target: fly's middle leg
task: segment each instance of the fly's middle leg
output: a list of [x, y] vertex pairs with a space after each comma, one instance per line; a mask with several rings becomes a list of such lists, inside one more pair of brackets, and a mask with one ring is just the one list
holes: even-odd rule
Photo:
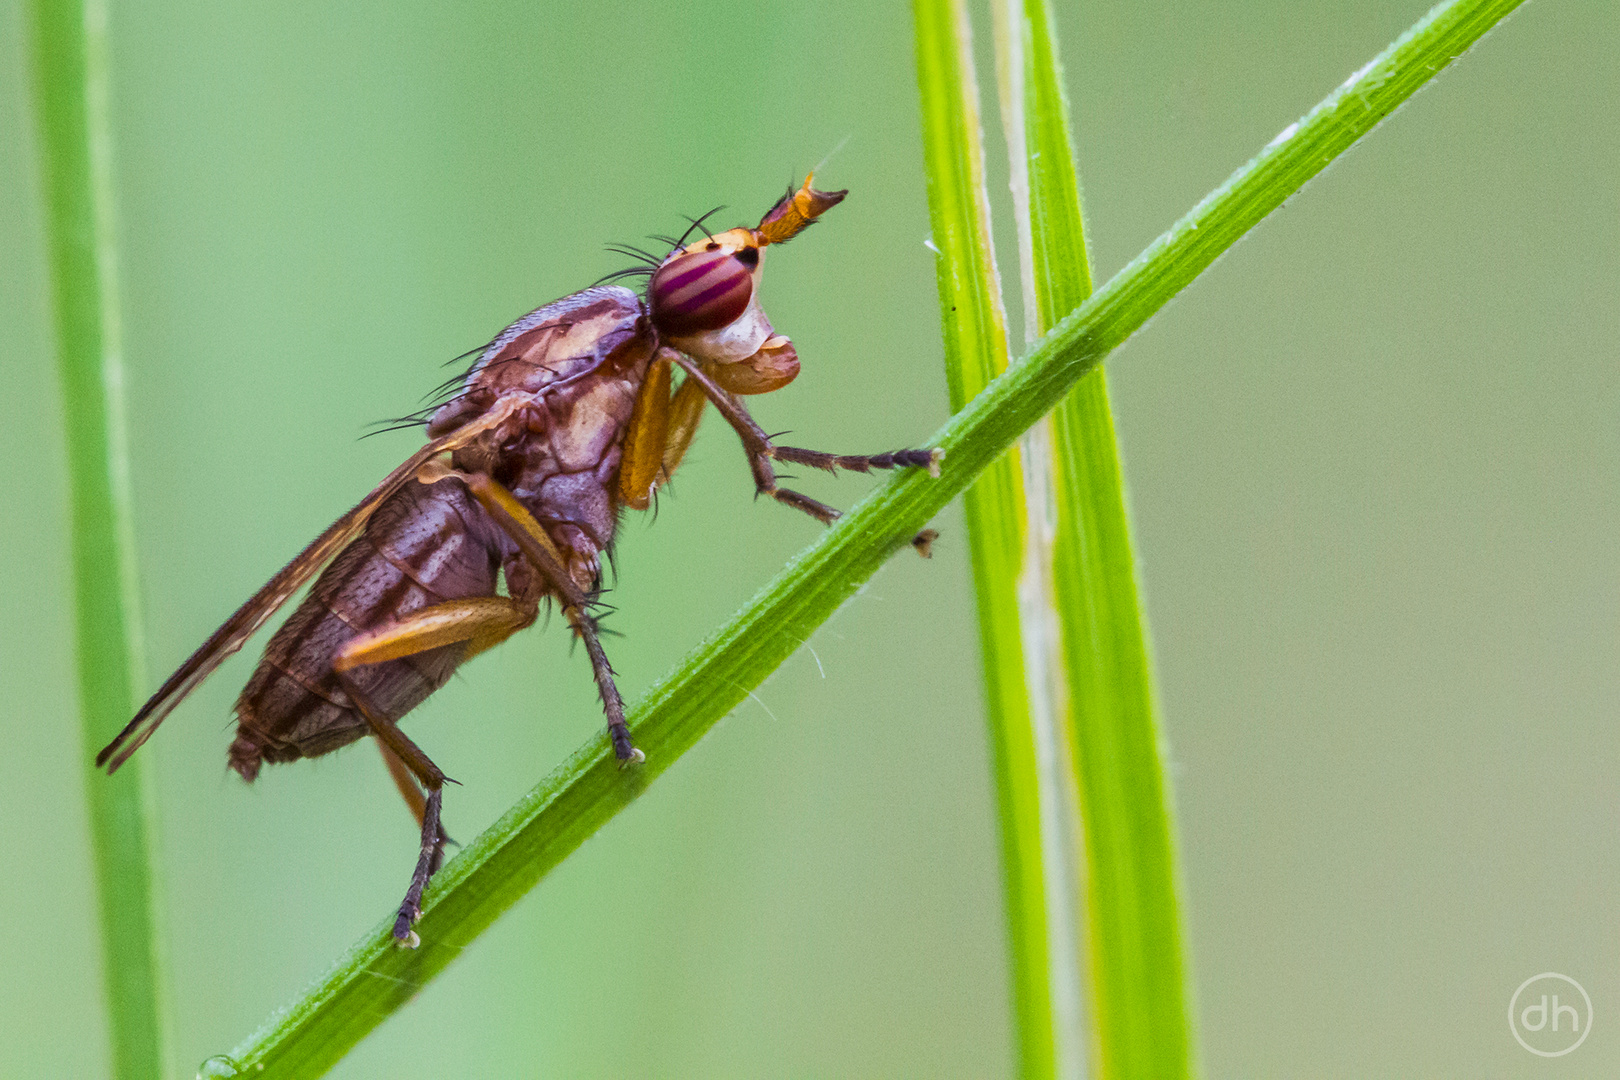
[[420, 476], [427, 483], [454, 477], [462, 481], [495, 523], [516, 543], [526, 559], [560, 602], [560, 606], [576, 636], [585, 644], [601, 699], [615, 755], [623, 766], [645, 761], [645, 754], [634, 746], [629, 731], [623, 703], [595, 623], [588, 612], [592, 600], [567, 571], [565, 559], [555, 543], [524, 505], [500, 483], [481, 473], [465, 473], [441, 467], [421, 472]]
[[[345, 691], [377, 737], [398, 786], [421, 824], [421, 853], [394, 924], [393, 937], [410, 948], [420, 943], [412, 925], [420, 917], [422, 892], [441, 864], [447, 836], [441, 825], [442, 786], [449, 778], [398, 726], [393, 719], [374, 706], [351, 673], [358, 667], [400, 658], [458, 642], [465, 643], [467, 657], [490, 647], [535, 621], [537, 608], [505, 597], [494, 596], [453, 600], [423, 609], [393, 623], [353, 638], [334, 659], [333, 667]], [[412, 794], [421, 797], [420, 812]], [[419, 782], [426, 795], [415, 788]]]
[[645, 761], [645, 754], [633, 745], [626, 720], [622, 697], [617, 689], [613, 671], [605, 654], [595, 622], [581, 606], [565, 605], [564, 613], [575, 633], [585, 645], [608, 723], [609, 735], [616, 757], [622, 763], [629, 764]]

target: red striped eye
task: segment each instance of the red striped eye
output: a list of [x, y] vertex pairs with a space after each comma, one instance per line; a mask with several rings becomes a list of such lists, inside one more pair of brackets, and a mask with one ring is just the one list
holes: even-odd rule
[[752, 271], [759, 263], [759, 251], [751, 246], [733, 250], [712, 242], [703, 249], [686, 251], [665, 262], [653, 275], [648, 293], [654, 323], [661, 334], [676, 338], [723, 328], [742, 315], [747, 308], [753, 292]]

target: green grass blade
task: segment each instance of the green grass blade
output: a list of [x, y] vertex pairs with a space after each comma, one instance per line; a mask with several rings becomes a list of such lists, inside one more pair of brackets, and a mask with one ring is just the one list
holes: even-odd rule
[[[1018, 1075], [1044, 1078], [1058, 1075], [1062, 1023], [1057, 1010], [1079, 992], [1072, 945], [1061, 935], [1071, 920], [1052, 919], [1048, 905], [1071, 881], [1056, 821], [1062, 810], [1042, 776], [1041, 736], [1050, 747], [1054, 718], [1048, 702], [1030, 692], [1019, 598], [1027, 538], [1019, 452], [1015, 449], [990, 463], [963, 498], [978, 618], [993, 785], [996, 794]], [[923, 142], [933, 240], [935, 247], [945, 366], [953, 411], [978, 395], [1009, 363], [1005, 321], [991, 235], [969, 18], [962, 0], [915, 0], [914, 12]], [[1067, 995], [1052, 976], [1067, 967], [1071, 973]]]
[[425, 899], [421, 950], [403, 951], [390, 945], [391, 917], [383, 920], [314, 987], [237, 1051], [235, 1064], [255, 1077], [316, 1076], [414, 994], [544, 875], [627, 804], [792, 652], [922, 526], [968, 486], [1101, 361], [1243, 235], [1519, 5], [1519, 0], [1458, 0], [1440, 5], [1200, 203], [945, 424], [932, 443], [948, 451], [941, 479], [912, 471], [884, 482], [791, 563], [729, 622], [679, 663], [631, 712], [637, 740], [649, 756], [644, 772], [620, 773], [603, 737], [578, 751], [444, 868]]
[[[1118, 449], [1103, 370], [1086, 375], [1047, 420], [1051, 454], [1031, 455], [1031, 462], [1049, 463], [1053, 514], [1049, 580], [1061, 645], [1058, 667], [1068, 679], [1064, 704], [1084, 846], [1085, 926], [1093, 1076], [1184, 1078], [1192, 1073], [1192, 1046], [1168, 788], [1153, 709], [1145, 625], [1136, 585]], [[997, 56], [1013, 89], [1006, 96], [1014, 191], [1021, 194], [1026, 319], [1032, 335], [1044, 333], [1092, 292], [1080, 194], [1052, 14], [1045, 0], [1002, 5], [1006, 22]]]
[[58, 360], [65, 409], [71, 494], [71, 569], [74, 589], [78, 687], [87, 792], [97, 884], [114, 1074], [126, 1078], [164, 1076], [163, 993], [156, 938], [148, 835], [151, 828], [144, 762], [109, 779], [90, 767], [92, 758], [133, 713], [140, 666], [133, 537], [123, 403], [107, 97], [107, 13], [101, 0], [34, 0], [33, 55], [38, 129], [41, 141]]

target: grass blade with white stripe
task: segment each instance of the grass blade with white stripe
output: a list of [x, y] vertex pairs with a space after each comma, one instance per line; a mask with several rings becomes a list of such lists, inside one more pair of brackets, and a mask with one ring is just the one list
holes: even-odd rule
[[[1076, 929], [1085, 941], [1092, 1076], [1182, 1078], [1191, 1074], [1193, 1050], [1168, 789], [1154, 714], [1145, 622], [1136, 585], [1122, 474], [1103, 369], [1088, 373], [1041, 427], [1047, 452], [1029, 458], [1048, 467], [1038, 510], [1050, 492], [1049, 596], [1059, 631], [1060, 655], [1052, 665], [1064, 674], [1063, 712], [1084, 844], [1084, 925]], [[1020, 233], [1027, 326], [1031, 337], [1045, 332], [1084, 301], [1092, 290], [1080, 196], [1052, 12], [1045, 0], [1008, 0], [1001, 5], [998, 58], [1011, 92], [1004, 95], [1013, 187], [1022, 202]]]
[[[963, 497], [975, 593], [993, 784], [997, 801], [1004, 907], [1019, 1073], [1026, 1078], [1058, 1076], [1062, 989], [1053, 985], [1052, 973], [1073, 956], [1072, 942], [1065, 949], [1065, 920], [1051, 918], [1054, 890], [1069, 888], [1073, 877], [1063, 872], [1067, 854], [1055, 818], [1061, 796], [1048, 782], [1056, 718], [1040, 684], [1031, 684], [1028, 649], [1041, 643], [1027, 641], [1019, 601], [1020, 582], [1028, 569], [1024, 490], [1016, 448], [990, 463]], [[915, 0], [914, 9], [922, 130], [947, 377], [953, 410], [962, 408], [1007, 367], [1008, 358], [1005, 318], [991, 234], [970, 26], [964, 0]]]

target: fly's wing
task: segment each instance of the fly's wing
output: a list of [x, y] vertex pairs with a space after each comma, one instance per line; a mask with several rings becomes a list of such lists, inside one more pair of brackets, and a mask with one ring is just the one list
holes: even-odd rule
[[96, 765], [112, 773], [144, 743], [175, 707], [228, 657], [236, 652], [283, 604], [362, 531], [373, 512], [436, 455], [462, 447], [510, 416], [522, 399], [512, 395], [500, 400], [480, 418], [426, 445], [396, 469], [359, 504], [333, 524], [232, 615], [163, 685], [114, 739], [96, 756]]

